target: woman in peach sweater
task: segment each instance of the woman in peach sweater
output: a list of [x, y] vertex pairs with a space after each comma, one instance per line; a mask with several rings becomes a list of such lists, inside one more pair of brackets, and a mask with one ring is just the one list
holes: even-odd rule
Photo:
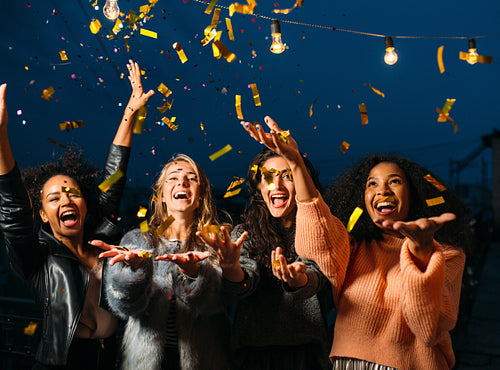
[[[248, 127], [254, 137], [286, 158], [292, 171], [297, 199], [296, 250], [301, 257], [315, 261], [331, 283], [337, 310], [334, 338], [330, 357], [336, 369], [451, 369], [455, 361], [449, 332], [454, 328], [457, 319], [468, 232], [463, 205], [454, 194], [435, 181], [436, 177], [420, 166], [406, 159], [381, 155], [365, 158], [339, 178], [325, 197], [337, 218], [333, 216], [329, 208], [315, 189], [301, 163], [297, 145], [289, 135], [286, 142], [277, 139], [282, 130], [272, 121], [266, 122], [272, 131], [268, 134], [260, 128]], [[353, 211], [357, 206], [363, 212], [356, 223]], [[438, 202], [440, 196], [444, 203], [428, 206], [426, 200], [434, 199]], [[349, 225], [349, 234], [344, 225]]]

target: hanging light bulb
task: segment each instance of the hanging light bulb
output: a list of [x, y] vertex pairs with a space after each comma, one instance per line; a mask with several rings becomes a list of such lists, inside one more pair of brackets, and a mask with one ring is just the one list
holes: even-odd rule
[[118, 4], [118, 0], [106, 0], [106, 2], [103, 8], [103, 13], [105, 17], [113, 21], [117, 19], [119, 15], [120, 11]]
[[276, 54], [280, 54], [281, 53], [285, 50], [285, 46], [283, 44], [281, 39], [281, 35], [280, 24], [278, 20], [274, 19], [271, 23], [271, 28], [272, 44], [270, 48], [270, 51]]
[[471, 38], [468, 41], [468, 52], [469, 52], [466, 60], [470, 65], [474, 64], [478, 62], [478, 55], [475, 42], [475, 39]]
[[385, 37], [385, 46], [386, 52], [384, 58], [385, 63], [389, 65], [393, 65], [397, 62], [398, 58], [397, 54], [394, 50], [393, 41], [391, 37]]

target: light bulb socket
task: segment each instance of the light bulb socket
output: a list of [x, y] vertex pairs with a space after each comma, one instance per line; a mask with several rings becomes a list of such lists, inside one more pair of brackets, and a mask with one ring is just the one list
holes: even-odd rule
[[387, 37], [389, 36], [385, 37], [385, 47], [386, 49], [390, 47], [393, 48], [394, 48], [394, 46], [393, 42], [392, 37]]
[[271, 22], [271, 34], [281, 34], [280, 22], [278, 20], [274, 19]]
[[475, 40], [474, 38], [469, 38], [468, 43], [468, 49], [476, 49], [476, 45]]

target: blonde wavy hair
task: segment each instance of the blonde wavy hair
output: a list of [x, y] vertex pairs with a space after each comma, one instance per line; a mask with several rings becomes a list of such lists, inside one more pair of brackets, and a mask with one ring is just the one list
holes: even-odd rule
[[148, 238], [157, 249], [159, 242], [159, 237], [156, 230], [169, 216], [165, 202], [161, 202], [162, 196], [162, 190], [166, 181], [168, 169], [179, 162], [185, 162], [191, 165], [198, 179], [200, 187], [199, 206], [196, 210], [193, 222], [190, 227], [188, 239], [180, 252], [181, 253], [196, 249], [199, 250], [206, 250], [204, 243], [195, 235], [196, 231], [201, 231], [204, 225], [219, 225], [215, 203], [212, 196], [209, 180], [199, 165], [191, 158], [184, 154], [175, 154], [170, 161], [165, 164], [154, 186], [150, 203], [150, 208], [152, 213], [149, 222], [149, 227]]

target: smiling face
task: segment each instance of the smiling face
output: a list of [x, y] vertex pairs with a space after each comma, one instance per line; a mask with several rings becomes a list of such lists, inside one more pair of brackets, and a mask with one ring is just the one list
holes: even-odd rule
[[188, 162], [182, 161], [176, 161], [169, 165], [166, 171], [165, 181], [162, 188], [161, 195], [161, 200], [166, 206], [168, 214], [179, 213], [184, 213], [186, 216], [193, 217], [195, 210], [199, 207], [200, 190], [199, 179], [194, 169]]
[[409, 185], [402, 169], [394, 163], [390, 162], [381, 162], [372, 168], [368, 176], [365, 188], [365, 206], [372, 220], [376, 219], [396, 221], [403, 221], [407, 218], [410, 206], [410, 196]]
[[39, 213], [41, 218], [44, 223], [48, 222], [56, 239], [60, 240], [65, 239], [73, 239], [76, 237], [83, 237], [83, 228], [87, 210], [86, 202], [82, 196], [78, 194], [80, 189], [76, 181], [67, 176], [61, 175], [57, 175], [50, 178], [44, 185], [41, 192], [41, 198], [42, 208]]
[[[289, 227], [292, 225], [295, 215], [294, 211], [296, 207], [295, 196], [295, 188], [288, 169], [288, 164], [286, 160], [279, 156], [268, 159], [261, 165], [268, 170], [276, 170], [278, 173], [274, 171], [266, 176], [261, 174], [261, 180], [259, 184], [259, 189], [271, 215], [276, 218], [281, 218], [284, 226]], [[269, 186], [271, 182], [271, 177], [275, 187]]]

